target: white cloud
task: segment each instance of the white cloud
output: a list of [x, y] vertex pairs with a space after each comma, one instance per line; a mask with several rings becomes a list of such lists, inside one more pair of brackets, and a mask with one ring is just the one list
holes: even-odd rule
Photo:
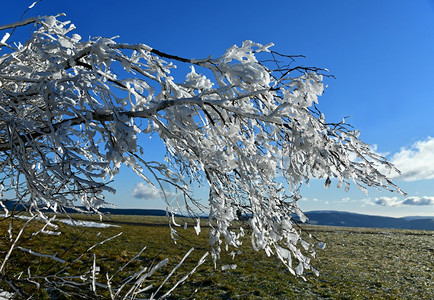
[[151, 186], [146, 184], [142, 182], [136, 184], [131, 194], [133, 197], [141, 199], [145, 199], [149, 200], [156, 199], [160, 199], [161, 195], [159, 191]]
[[400, 199], [397, 197], [383, 197], [375, 198], [375, 200], [370, 202], [372, 203], [371, 204], [379, 205], [380, 206], [392, 207], [405, 206], [403, 205], [412, 206], [423, 206], [434, 205], [434, 197], [427, 196], [419, 197], [414, 196], [412, 197], [408, 197], [404, 199]]
[[406, 181], [413, 181], [427, 179], [434, 179], [434, 138], [429, 137], [425, 140], [419, 141], [415, 143], [409, 148], [403, 148], [397, 153], [392, 156], [390, 160], [395, 166], [395, 167], [401, 171], [401, 175], [394, 172], [389, 176], [393, 179], [398, 179]]
[[431, 197], [426, 196], [422, 197], [409, 197], [403, 201], [403, 205], [414, 205], [418, 206], [429, 205], [434, 205], [434, 197]]
[[378, 197], [380, 198], [375, 198], [375, 200], [371, 203], [373, 204], [383, 206], [392, 207], [399, 206], [402, 204], [402, 200], [399, 200], [398, 197]]

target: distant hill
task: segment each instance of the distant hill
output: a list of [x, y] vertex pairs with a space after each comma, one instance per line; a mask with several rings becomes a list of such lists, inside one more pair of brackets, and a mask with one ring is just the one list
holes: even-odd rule
[[[338, 211], [312, 211], [305, 213], [309, 219], [306, 223], [314, 225], [342, 226], [351, 227], [389, 228], [402, 229], [427, 230], [434, 230], [434, 217], [415, 216], [399, 218], [375, 216]], [[116, 215], [142, 215], [165, 216], [167, 211], [159, 209], [111, 208], [101, 208], [100, 212]], [[12, 210], [15, 205], [15, 202], [11, 201], [4, 202], [7, 209]], [[23, 206], [19, 205], [16, 209], [23, 210]], [[71, 213], [76, 212], [72, 210], [67, 211]], [[2, 211], [1, 206], [0, 211]]]
[[430, 217], [431, 216], [405, 216], [407, 217], [403, 217], [403, 219], [408, 220], [426, 219], [434, 219], [434, 216]]
[[309, 218], [308, 223], [315, 225], [343, 226], [350, 227], [360, 227], [383, 228], [409, 229], [426, 230], [434, 230], [434, 217], [409, 217], [399, 218], [365, 215], [361, 214], [337, 211], [310, 211], [305, 214]]
[[[166, 216], [166, 211], [159, 209], [147, 209], [125, 208], [102, 208], [99, 210], [103, 213], [107, 213], [115, 215], [143, 215], [162, 216]], [[5, 201], [4, 204], [8, 210], [13, 210], [16, 204], [16, 201]], [[15, 211], [21, 211], [25, 210], [25, 206], [18, 204]], [[71, 213], [75, 213], [78, 211], [71, 209], [66, 209], [66, 212]], [[79, 206], [78, 209], [86, 210], [85, 207]], [[0, 212], [4, 210], [0, 207]]]
[[109, 213], [115, 215], [143, 215], [162, 216], [166, 216], [166, 212], [165, 210], [157, 209], [141, 209], [121, 208], [103, 208], [99, 210], [104, 213]]

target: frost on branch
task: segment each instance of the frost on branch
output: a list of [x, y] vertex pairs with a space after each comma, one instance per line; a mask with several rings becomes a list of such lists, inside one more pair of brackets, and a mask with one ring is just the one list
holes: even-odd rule
[[[15, 198], [27, 205], [31, 213], [43, 215], [39, 208], [48, 207], [59, 210], [81, 204], [94, 211], [105, 204], [102, 192], [115, 192], [108, 184], [124, 163], [157, 189], [169, 182], [181, 194], [189, 211], [193, 213], [203, 204], [193, 198], [187, 183], [198, 182], [209, 187], [208, 205], [211, 230], [210, 241], [215, 259], [219, 257], [222, 248], [238, 247], [245, 232], [232, 226], [240, 214], [249, 216], [252, 247], [280, 258], [292, 273], [301, 274], [310, 267], [310, 255], [314, 256], [314, 247], [301, 239], [299, 231], [294, 227], [294, 214], [304, 221], [305, 217], [297, 205], [300, 186], [311, 178], [324, 178], [327, 187], [334, 177], [347, 190], [351, 182], [363, 190], [368, 186], [402, 192], [377, 170], [380, 165], [392, 166], [358, 138], [358, 133], [345, 123], [328, 123], [315, 105], [324, 90], [323, 81], [324, 69], [294, 66], [294, 58], [272, 51], [272, 44], [264, 45], [246, 41], [240, 46], [233, 45], [219, 58], [188, 59], [164, 53], [143, 44], [118, 44], [118, 39], [97, 37], [86, 41], [73, 31], [75, 26], [54, 16], [29, 19], [12, 25], [1, 26], [0, 31], [30, 24], [34, 30], [30, 38], [21, 44], [6, 33], [2, 39], [0, 57], [0, 165], [2, 190], [13, 192]], [[138, 135], [157, 135], [165, 144], [167, 152], [165, 162], [147, 161], [147, 146], [138, 144]], [[177, 63], [191, 67], [185, 78], [173, 78], [170, 73]]]

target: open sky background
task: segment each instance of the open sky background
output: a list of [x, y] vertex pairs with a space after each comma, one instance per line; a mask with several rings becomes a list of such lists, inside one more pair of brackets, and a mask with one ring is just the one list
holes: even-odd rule
[[[424, 215], [434, 216], [434, 1], [425, 0], [323, 1], [317, 0], [295, 1], [256, 1], [226, 1], [176, 1], [172, 0], [158, 1], [78, 1], [43, 0], [30, 10], [25, 17], [63, 13], [77, 26], [76, 32], [84, 38], [98, 36], [119, 36], [118, 42], [143, 43], [164, 52], [190, 58], [218, 57], [229, 47], [248, 39], [265, 44], [275, 42], [274, 50], [287, 54], [307, 56], [299, 64], [327, 68], [337, 79], [326, 79], [327, 90], [320, 99], [320, 107], [328, 121], [340, 121], [342, 117], [351, 116], [348, 122], [361, 131], [361, 140], [377, 146], [377, 151], [385, 155], [402, 171], [402, 175], [393, 179], [409, 196], [371, 190], [368, 196], [353, 186], [348, 193], [334, 187], [324, 190], [323, 181], [315, 180], [302, 193], [305, 197], [299, 203], [302, 210], [339, 210], [376, 215], [397, 216]], [[112, 185], [119, 191], [115, 196], [108, 195], [107, 199], [119, 207], [164, 208], [164, 202], [131, 171], [124, 167]], [[3, 1], [0, 9], [1, 24], [12, 23], [19, 20], [22, 14], [33, 1]], [[165, 151], [157, 141], [150, 141], [145, 148], [150, 159], [162, 159]], [[206, 191], [198, 191], [197, 196], [206, 200]]]

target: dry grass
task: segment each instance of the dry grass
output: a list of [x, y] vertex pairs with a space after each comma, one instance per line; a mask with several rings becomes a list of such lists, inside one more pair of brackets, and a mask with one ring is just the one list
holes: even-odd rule
[[[328, 299], [434, 299], [434, 231], [421, 231], [309, 226], [307, 228], [319, 239], [327, 242], [326, 249], [318, 252], [318, 257], [313, 263], [320, 272], [319, 278], [307, 271], [306, 281], [292, 276], [276, 258], [269, 258], [263, 253], [256, 253], [250, 247], [248, 237], [240, 250], [244, 253], [233, 260], [228, 255], [221, 257], [220, 264], [237, 263], [237, 269], [224, 271], [219, 268], [215, 269], [210, 259], [182, 285], [172, 294], [173, 299]], [[123, 231], [121, 236], [92, 250], [70, 268], [77, 272], [82, 272], [89, 268], [95, 253], [101, 270], [101, 281], [105, 276], [105, 272], [111, 274], [147, 245], [147, 248], [139, 258], [121, 273], [119, 278], [125, 277], [143, 267], [153, 265], [165, 257], [170, 259], [169, 265], [155, 274], [149, 282], [157, 286], [190, 248], [195, 247], [194, 251], [163, 291], [168, 289], [172, 283], [194, 267], [201, 256], [208, 250], [208, 232], [204, 227], [200, 236], [196, 236], [193, 228], [194, 220], [186, 220], [189, 224], [188, 229], [178, 228], [179, 236], [176, 245], [171, 238], [166, 218], [157, 217], [126, 216], [113, 216], [111, 220], [105, 220], [121, 226], [103, 229], [95, 228], [76, 228], [60, 224], [62, 235], [56, 238], [44, 236], [31, 237], [31, 230], [24, 236], [20, 245], [40, 252], [54, 254], [70, 262], [93, 244]], [[46, 258], [37, 258], [18, 249], [12, 257], [7, 270], [8, 274], [14, 274], [29, 267], [31, 273], [44, 275], [57, 270], [61, 266]], [[0, 221], [0, 257], [4, 257], [9, 242], [6, 233], [8, 221]], [[30, 229], [34, 231], [43, 225], [35, 221]], [[34, 286], [30, 285], [26, 287], [28, 294], [33, 293]], [[35, 295], [42, 298], [47, 295], [42, 291]], [[94, 217], [78, 216], [82, 219], [91, 219]]]

